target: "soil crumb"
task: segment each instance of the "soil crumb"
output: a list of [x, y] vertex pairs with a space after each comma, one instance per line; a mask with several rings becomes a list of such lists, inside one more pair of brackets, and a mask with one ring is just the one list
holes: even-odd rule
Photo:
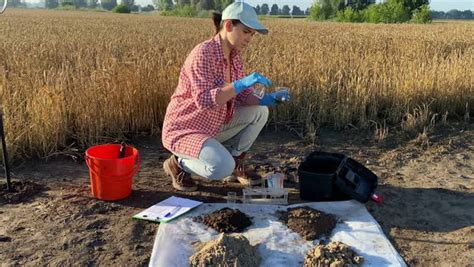
[[319, 238], [323, 236], [329, 236], [331, 232], [335, 226], [337, 222], [336, 217], [333, 215], [324, 213], [324, 212], [305, 206], [303, 207], [291, 208], [286, 212], [281, 212], [279, 217], [280, 221], [284, 222], [291, 230], [299, 234], [306, 240], [314, 240]]
[[42, 185], [35, 183], [31, 181], [11, 181], [11, 185], [13, 190], [11, 192], [7, 191], [7, 186], [6, 182], [0, 182], [0, 204], [15, 204], [29, 199], [44, 189]]
[[327, 245], [318, 245], [309, 251], [305, 257], [304, 266], [307, 267], [319, 266], [324, 267], [343, 267], [358, 266], [363, 264], [364, 260], [362, 256], [356, 255], [354, 251], [347, 245], [341, 242], [337, 241], [333, 241]]
[[239, 233], [243, 231], [247, 227], [251, 225], [252, 223], [249, 217], [244, 213], [237, 209], [224, 208], [205, 215], [196, 217], [196, 221], [202, 222], [204, 224], [222, 233]]
[[232, 267], [236, 267], [240, 266], [245, 267], [256, 267], [260, 265], [261, 261], [261, 257], [257, 252], [255, 246], [250, 245], [249, 241], [243, 235], [237, 234], [227, 234], [221, 233], [217, 239], [209, 241], [198, 246], [197, 252], [189, 258], [190, 264], [191, 267], [200, 267], [204, 266], [209, 267], [222, 267], [227, 266]]

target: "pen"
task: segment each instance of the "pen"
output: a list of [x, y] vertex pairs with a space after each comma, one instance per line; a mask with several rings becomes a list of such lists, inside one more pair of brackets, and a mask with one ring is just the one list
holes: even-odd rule
[[179, 210], [181, 207], [179, 204], [178, 206], [177, 206], [170, 211], [166, 214], [165, 215], [164, 217], [168, 217], [170, 216]]

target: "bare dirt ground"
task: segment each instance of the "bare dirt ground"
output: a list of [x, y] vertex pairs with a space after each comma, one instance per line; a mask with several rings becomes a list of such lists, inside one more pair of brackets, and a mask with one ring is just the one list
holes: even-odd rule
[[[300, 161], [310, 152], [316, 150], [344, 153], [362, 163], [380, 177], [378, 190], [385, 198], [385, 204], [380, 206], [368, 202], [367, 208], [380, 224], [394, 246], [410, 266], [474, 266], [474, 132], [471, 125], [445, 127], [431, 134], [429, 146], [422, 146], [415, 141], [391, 136], [383, 143], [376, 143], [370, 134], [362, 134], [358, 131], [320, 131], [314, 145], [285, 132], [274, 132], [269, 128], [259, 137], [251, 152], [251, 163], [255, 166], [264, 166], [263, 171], [278, 167], [287, 172], [293, 177]], [[146, 266], [151, 255], [154, 238], [159, 225], [131, 219], [134, 214], [172, 195], [184, 196], [209, 202], [224, 202], [228, 190], [236, 191], [242, 188], [239, 184], [200, 181], [200, 191], [184, 194], [173, 191], [170, 180], [161, 169], [162, 163], [169, 155], [162, 147], [159, 138], [137, 137], [130, 141], [139, 149], [142, 159], [142, 169], [134, 179], [132, 196], [124, 200], [115, 202], [106, 202], [94, 199], [90, 194], [88, 168], [83, 161], [74, 161], [67, 157], [45, 161], [29, 161], [13, 168], [14, 181], [32, 181], [43, 186], [40, 192], [15, 202], [0, 204], [0, 261], [3, 266], [27, 265], [32, 266], [44, 265], [119, 266]], [[297, 183], [292, 179], [285, 184], [293, 189], [290, 196], [291, 203], [300, 202]], [[6, 195], [2, 192], [3, 201]]]

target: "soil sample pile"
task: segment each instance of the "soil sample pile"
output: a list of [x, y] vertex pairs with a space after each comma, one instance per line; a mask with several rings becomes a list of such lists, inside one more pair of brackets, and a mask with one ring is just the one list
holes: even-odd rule
[[244, 236], [237, 234], [230, 235], [222, 233], [217, 239], [199, 245], [196, 253], [189, 258], [190, 266], [193, 267], [200, 267], [204, 266], [209, 267], [214, 267], [230, 266], [235, 267], [239, 266], [246, 267], [256, 267], [260, 265], [261, 259], [260, 255], [256, 252], [256, 247], [250, 245], [249, 241]]
[[222, 233], [239, 233], [252, 224], [251, 220], [248, 216], [237, 209], [224, 208], [205, 215], [197, 217], [196, 220], [203, 223], [208, 226]]
[[301, 235], [304, 239], [309, 240], [314, 240], [319, 238], [323, 236], [329, 236], [331, 232], [335, 226], [337, 222], [335, 216], [331, 215], [315, 209], [306, 206], [304, 207], [300, 207], [288, 209], [288, 211], [280, 213], [279, 219], [285, 223], [290, 229], [296, 232]]
[[304, 266], [307, 267], [319, 266], [324, 267], [348, 267], [362, 265], [364, 260], [362, 256], [357, 256], [353, 250], [347, 245], [343, 243], [338, 241], [334, 241], [326, 245], [319, 245], [310, 250], [305, 257]]

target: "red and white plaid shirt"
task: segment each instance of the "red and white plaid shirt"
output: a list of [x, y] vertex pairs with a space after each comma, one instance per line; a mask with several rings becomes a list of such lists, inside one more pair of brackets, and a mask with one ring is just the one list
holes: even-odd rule
[[[188, 56], [181, 70], [178, 85], [167, 108], [162, 131], [162, 141], [165, 148], [171, 151], [197, 158], [204, 142], [209, 138], [215, 137], [221, 130], [225, 123], [230, 122], [237, 105], [245, 104], [248, 97], [252, 92], [251, 88], [245, 90], [225, 104], [216, 104], [216, 97], [218, 93], [225, 85], [225, 71], [229, 64], [224, 57], [220, 36], [216, 34], [213, 38], [197, 45]], [[232, 81], [244, 78], [242, 59], [238, 51], [234, 50], [230, 54], [231, 76]]]

